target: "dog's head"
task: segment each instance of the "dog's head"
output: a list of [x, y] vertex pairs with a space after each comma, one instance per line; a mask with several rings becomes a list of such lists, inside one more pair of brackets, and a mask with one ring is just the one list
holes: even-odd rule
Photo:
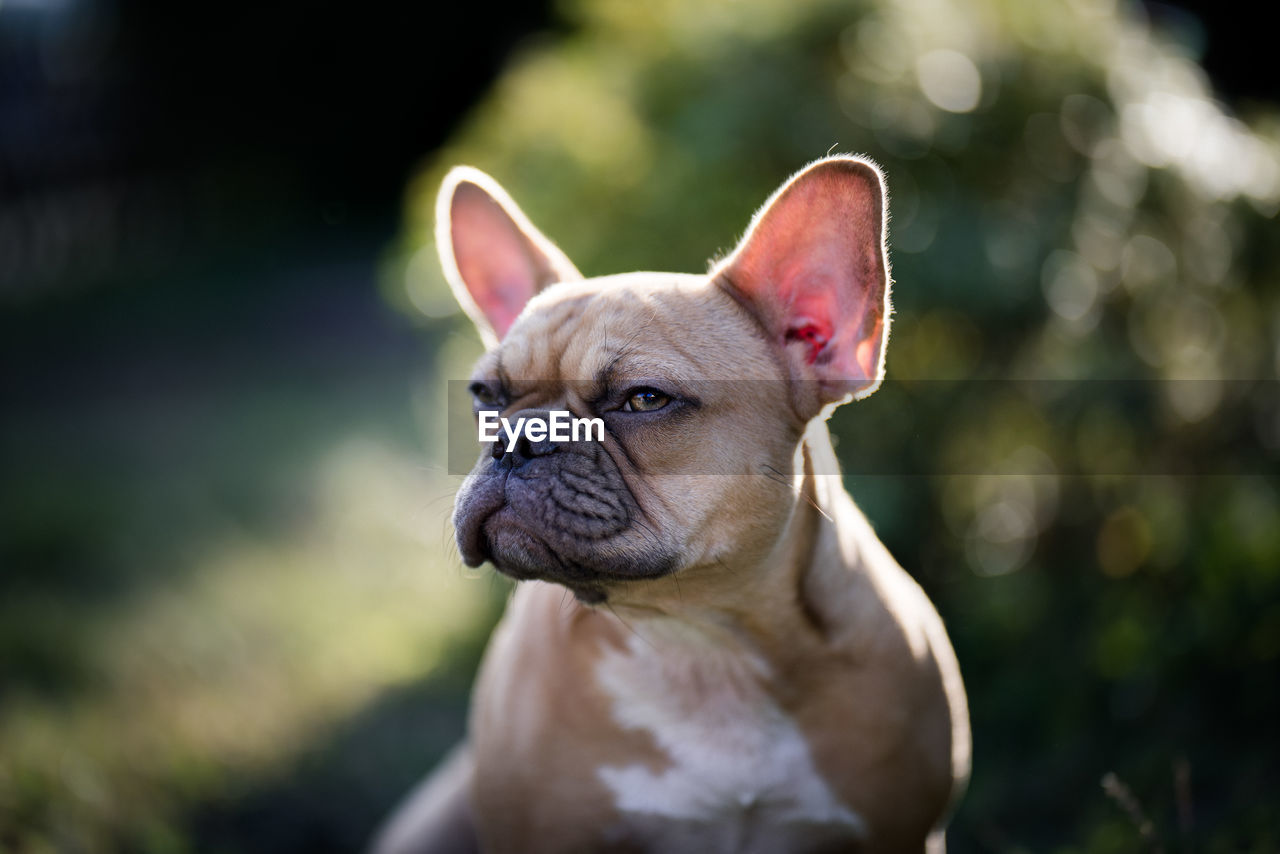
[[794, 506], [797, 449], [808, 422], [845, 400], [870, 394], [880, 383], [890, 320], [884, 194], [879, 170], [862, 159], [830, 156], [793, 175], [760, 209], [736, 250], [705, 275], [634, 273], [588, 279], [533, 226], [494, 180], [471, 168], [451, 171], [437, 201], [437, 240], [446, 277], [489, 348], [471, 375], [476, 414], [497, 412], [512, 426], [563, 411], [604, 425], [569, 442], [501, 426], [461, 488], [453, 514], [461, 555], [470, 566], [488, 561], [517, 579], [539, 578], [562, 583], [587, 603], [602, 601], [616, 584], [712, 566], [769, 549]]

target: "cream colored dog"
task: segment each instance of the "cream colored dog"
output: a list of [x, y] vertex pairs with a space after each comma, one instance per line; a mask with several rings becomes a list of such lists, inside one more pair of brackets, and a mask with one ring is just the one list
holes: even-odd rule
[[956, 661], [938, 614], [919, 587], [891, 558], [841, 484], [825, 420], [836, 404], [872, 393], [881, 381], [890, 319], [882, 175], [865, 160], [839, 155], [818, 161], [788, 180], [759, 211], [738, 248], [705, 275], [634, 273], [587, 280], [525, 217], [493, 179], [466, 167], [450, 172], [439, 197], [437, 237], [446, 275], [489, 347], [472, 375], [475, 406], [516, 419], [559, 410], [604, 419], [604, 441], [562, 442], [526, 437], [486, 446], [457, 497], [454, 519], [461, 555], [470, 566], [488, 562], [520, 582], [488, 648], [473, 699], [469, 739], [399, 812], [374, 846], [379, 852], [789, 852], [942, 850], [942, 824], [969, 771], [970, 742], [966, 701]]

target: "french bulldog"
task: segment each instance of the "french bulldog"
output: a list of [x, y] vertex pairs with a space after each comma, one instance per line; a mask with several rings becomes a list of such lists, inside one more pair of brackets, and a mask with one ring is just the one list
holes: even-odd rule
[[[842, 485], [825, 419], [838, 404], [870, 395], [881, 383], [891, 316], [883, 175], [865, 158], [833, 156], [812, 163], [784, 183], [755, 215], [737, 248], [702, 275], [641, 272], [585, 279], [489, 176], [465, 166], [450, 172], [439, 195], [436, 236], [445, 275], [488, 348], [471, 375], [475, 408], [502, 436], [485, 446], [457, 496], [453, 518], [461, 557], [470, 567], [488, 563], [519, 582], [486, 652], [473, 696], [468, 739], [396, 814], [375, 843], [376, 852], [875, 852], [942, 851], [944, 823], [969, 774], [970, 738], [966, 698], [955, 656], [935, 607], [883, 546]], [[510, 433], [509, 424], [552, 412], [602, 420], [602, 434], [567, 442]]]

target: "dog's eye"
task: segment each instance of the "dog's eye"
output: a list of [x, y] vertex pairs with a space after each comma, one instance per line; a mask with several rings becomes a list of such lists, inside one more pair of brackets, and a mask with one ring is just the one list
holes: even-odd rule
[[478, 382], [474, 382], [469, 387], [469, 391], [477, 403], [483, 406], [498, 406], [501, 402], [501, 395], [486, 384]]
[[656, 389], [650, 388], [641, 388], [633, 391], [624, 406], [622, 411], [637, 412], [644, 412], [660, 410], [669, 404], [671, 400], [670, 396]]

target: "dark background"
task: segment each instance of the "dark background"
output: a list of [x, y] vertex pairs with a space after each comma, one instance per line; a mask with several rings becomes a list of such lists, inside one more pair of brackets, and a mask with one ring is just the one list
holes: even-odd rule
[[[0, 507], [0, 715], [57, 729], [48, 745], [11, 728], [0, 751], [0, 851], [285, 851], [358, 851], [377, 822], [461, 731], [466, 692], [484, 633], [453, 642], [450, 666], [396, 689], [268, 767], [160, 739], [161, 760], [110, 759], [133, 748], [124, 727], [72, 736], [77, 710], [111, 700], [110, 671], [95, 653], [120, 631], [96, 632], [95, 618], [194, 577], [195, 556], [230, 539], [287, 539], [311, 510], [311, 468], [332, 444], [359, 430], [397, 447], [422, 448], [408, 408], [411, 385], [432, 361], [422, 331], [382, 299], [378, 256], [399, 231], [406, 180], [415, 163], [442, 142], [522, 38], [556, 27], [545, 3], [405, 4], [384, 8], [294, 3], [200, 5], [72, 0], [0, 3]], [[81, 717], [137, 722], [141, 731], [171, 717], [151, 695], [133, 694], [157, 670], [159, 685], [209, 680], [199, 664], [166, 661], [162, 639], [119, 667], [132, 674], [117, 712], [86, 712]], [[97, 803], [71, 793], [66, 763], [87, 769], [101, 790]], [[180, 618], [223, 632], [217, 607]], [[439, 529], [448, 501], [436, 501], [425, 527]], [[429, 573], [410, 552], [404, 568]], [[286, 679], [297, 664], [289, 659], [276, 670]], [[252, 633], [232, 625], [232, 641]], [[433, 602], [415, 608], [431, 619]]]
[[[567, 31], [548, 2], [404, 7], [391, 15], [273, 3], [196, 10], [179, 5], [85, 0], [20, 0], [0, 10], [0, 343], [6, 395], [70, 398], [114, 357], [128, 362], [144, 349], [162, 350], [210, 327], [220, 340], [231, 322], [241, 340], [274, 302], [291, 299], [288, 271], [341, 263], [373, 272], [377, 254], [399, 231], [406, 179], [425, 155], [441, 143], [491, 81], [514, 45]], [[1280, 68], [1264, 60], [1272, 46], [1267, 29], [1232, 3], [1145, 3], [1150, 19], [1191, 44], [1220, 94], [1235, 108], [1280, 92]], [[283, 342], [240, 341], [234, 354], [200, 338], [185, 358], [212, 369]], [[369, 304], [375, 289], [348, 278], [334, 296], [380, 315], [368, 323], [396, 322]], [[156, 302], [149, 319], [120, 316], [138, 300]], [[364, 331], [391, 347], [399, 330], [370, 329]], [[103, 313], [112, 314], [114, 328], [102, 328]]]
[[[404, 7], [391, 14], [269, 3], [198, 10], [169, 4], [28, 0], [6, 3], [0, 25], [0, 189], [7, 252], [0, 279], [9, 306], [73, 289], [95, 289], [153, 274], [161, 267], [199, 270], [250, 250], [293, 240], [304, 244], [388, 240], [396, 231], [406, 180], [415, 164], [443, 140], [501, 67], [509, 50], [523, 39], [566, 29], [549, 4], [540, 2]], [[1179, 34], [1203, 52], [1201, 61], [1220, 94], [1234, 105], [1276, 96], [1280, 73], [1266, 58], [1272, 46], [1267, 29], [1234, 3], [1146, 3], [1152, 21]], [[41, 212], [68, 204], [65, 222], [54, 226]], [[113, 237], [95, 234], [106, 218]], [[42, 252], [29, 246], [38, 235]]]

